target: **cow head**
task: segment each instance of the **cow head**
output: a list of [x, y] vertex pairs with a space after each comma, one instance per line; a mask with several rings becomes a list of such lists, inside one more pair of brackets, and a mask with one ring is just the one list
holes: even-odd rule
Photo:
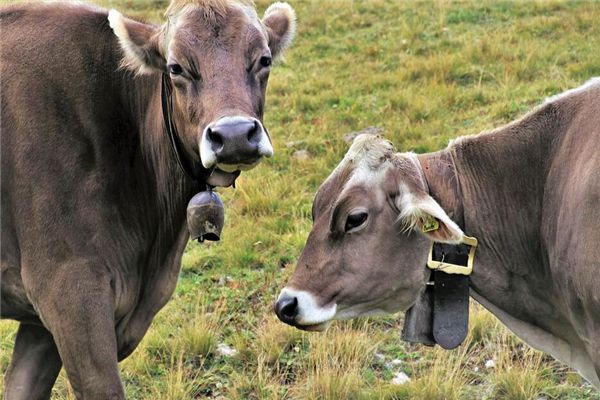
[[[341, 163], [319, 189], [313, 204], [313, 226], [293, 276], [278, 298], [274, 309], [281, 320], [302, 329], [311, 330], [324, 330], [332, 320], [407, 310], [414, 303], [426, 284], [429, 274], [425, 266], [431, 241], [459, 244], [464, 234], [428, 193], [427, 185], [417, 157], [411, 153], [396, 154], [391, 144], [379, 136], [359, 135]], [[424, 234], [422, 225], [433, 217], [439, 221], [439, 229]]]
[[262, 121], [266, 87], [273, 60], [280, 56], [293, 38], [295, 29], [295, 13], [287, 3], [275, 3], [266, 10], [263, 20], [259, 19], [251, 3], [233, 0], [173, 0], [167, 12], [168, 23], [160, 27], [144, 24], [125, 18], [115, 10], [111, 10], [108, 18], [124, 52], [123, 65], [139, 74], [146, 74], [158, 71], [168, 75], [173, 89], [173, 118], [186, 154], [207, 169], [217, 168], [222, 172], [231, 173], [252, 168], [264, 157], [270, 157], [273, 153], [272, 143]]

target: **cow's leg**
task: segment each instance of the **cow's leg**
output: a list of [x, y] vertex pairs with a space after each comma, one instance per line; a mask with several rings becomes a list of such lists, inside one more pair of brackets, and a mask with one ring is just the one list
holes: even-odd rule
[[62, 365], [61, 360], [52, 336], [44, 327], [40, 326], [21, 323], [18, 330], [14, 346], [11, 363], [5, 375], [5, 400], [36, 400], [49, 399], [52, 388]]
[[600, 343], [594, 343], [593, 345], [593, 349], [591, 353], [591, 357], [594, 363], [595, 370], [596, 376], [595, 375], [595, 380], [590, 381], [596, 388], [600, 390]]
[[37, 296], [36, 305], [44, 322], [52, 333], [73, 390], [78, 399], [93, 400], [115, 400], [124, 399], [124, 393], [118, 372], [117, 349], [114, 315], [114, 295], [109, 274], [106, 269], [96, 264], [82, 262], [58, 268], [44, 290]]

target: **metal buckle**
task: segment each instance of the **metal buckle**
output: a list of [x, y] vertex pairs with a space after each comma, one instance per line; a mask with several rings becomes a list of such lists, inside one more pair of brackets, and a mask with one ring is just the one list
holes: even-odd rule
[[434, 248], [435, 242], [432, 242], [428, 257], [427, 266], [430, 269], [450, 274], [470, 275], [472, 273], [474, 261], [475, 252], [478, 242], [476, 238], [472, 237], [464, 236], [461, 244], [469, 246], [468, 258], [466, 265], [455, 264], [444, 260], [444, 258], [437, 260], [433, 259]]

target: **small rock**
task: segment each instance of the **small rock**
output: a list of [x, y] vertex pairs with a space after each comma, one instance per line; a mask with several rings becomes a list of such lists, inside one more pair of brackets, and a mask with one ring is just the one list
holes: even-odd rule
[[358, 135], [365, 134], [371, 134], [375, 135], [384, 133], [384, 128], [381, 127], [371, 126], [362, 130], [350, 133], [345, 135], [343, 140], [347, 143], [351, 143]]
[[304, 143], [304, 141], [300, 140], [296, 141], [290, 141], [285, 144], [286, 147], [289, 148], [296, 147]]
[[475, 373], [479, 372], [479, 367], [477, 366], [475, 366], [473, 370]]
[[218, 281], [217, 283], [219, 286], [223, 286], [229, 283], [233, 282], [233, 278], [230, 276], [221, 276]]
[[237, 354], [237, 350], [231, 347], [224, 343], [220, 343], [217, 347], [217, 350], [216, 350], [219, 355], [224, 356], [231, 357], [236, 355]]
[[382, 361], [385, 360], [385, 356], [383, 354], [379, 353], [375, 353], [375, 357], [378, 361]]
[[403, 372], [398, 372], [394, 377], [391, 382], [395, 385], [402, 385], [407, 383], [411, 381], [411, 379]]
[[491, 359], [485, 362], [485, 368], [489, 369], [491, 368], [495, 368], [495, 361]]
[[402, 364], [402, 360], [399, 359], [395, 359], [391, 361], [390, 364], [394, 366], [398, 366], [398, 365]]
[[292, 156], [295, 160], [300, 161], [305, 161], [309, 159], [310, 157], [310, 153], [306, 150], [298, 150], [294, 152]]

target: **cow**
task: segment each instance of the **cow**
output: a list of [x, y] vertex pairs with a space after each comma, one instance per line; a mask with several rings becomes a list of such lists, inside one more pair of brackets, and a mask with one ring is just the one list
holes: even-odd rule
[[186, 206], [193, 194], [210, 186], [231, 186], [240, 172], [251, 168], [273, 153], [272, 141], [262, 121], [267, 82], [273, 60], [281, 56], [295, 34], [295, 13], [287, 3], [273, 3], [260, 20], [250, 0], [172, 0], [166, 12], [166, 24], [158, 26], [126, 18], [120, 12], [78, 3], [45, 3], [7, 6], [0, 9], [1, 53], [1, 317], [19, 321], [12, 359], [5, 376], [5, 399], [47, 399], [63, 364], [77, 399], [124, 399], [117, 363], [132, 353], [148, 329], [154, 316], [165, 305], [175, 288], [187, 239]]
[[319, 188], [313, 203], [313, 226], [293, 274], [275, 303], [275, 312], [282, 321], [305, 330], [322, 331], [331, 321], [408, 310], [425, 290], [431, 271], [426, 266], [432, 243], [456, 245], [471, 236], [478, 240], [470, 281], [470, 296], [483, 305], [524, 341], [573, 367], [596, 387], [600, 387], [600, 142], [600, 78], [595, 78], [582, 86], [551, 98], [522, 118], [495, 130], [453, 140], [446, 149], [428, 154], [396, 153], [391, 143], [381, 137], [370, 135], [358, 136], [341, 162]]

